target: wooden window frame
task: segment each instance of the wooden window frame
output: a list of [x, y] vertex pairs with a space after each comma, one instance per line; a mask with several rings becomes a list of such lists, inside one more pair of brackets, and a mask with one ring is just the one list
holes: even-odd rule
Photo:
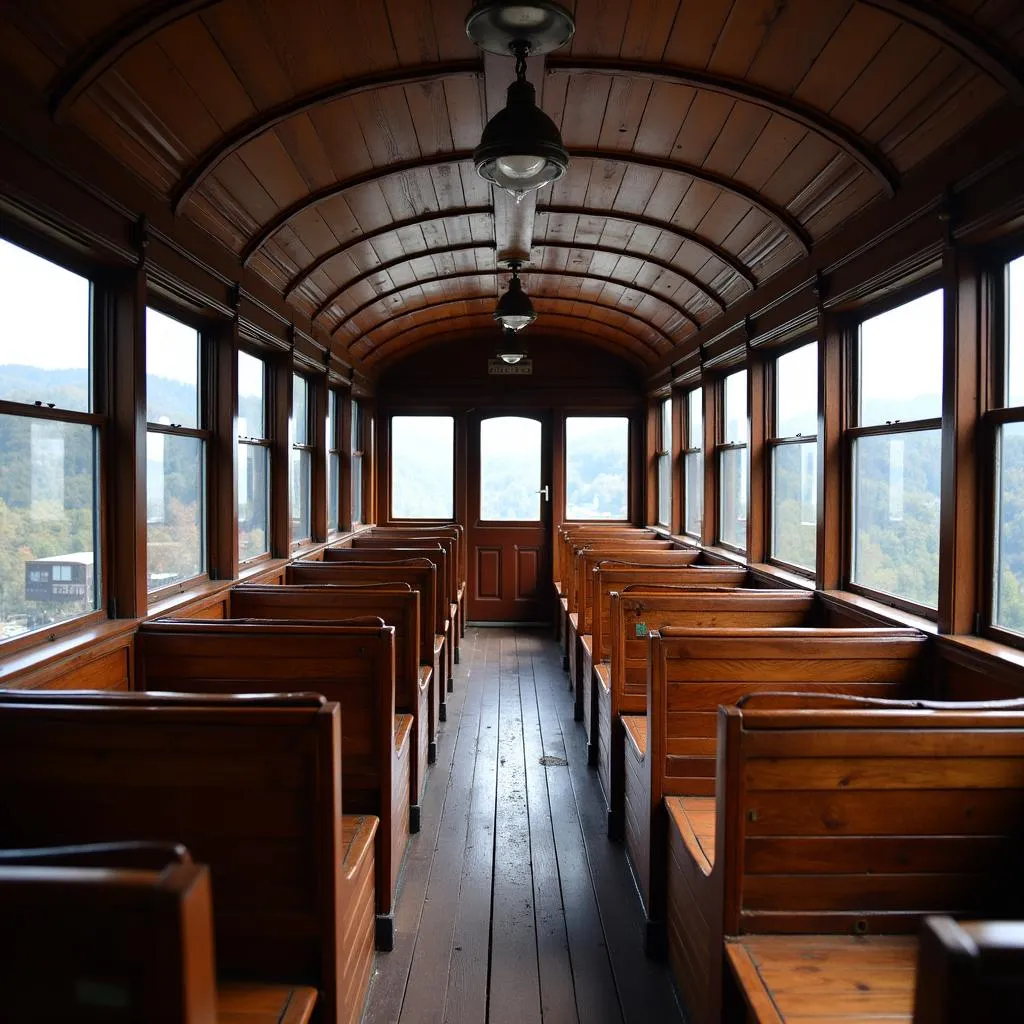
[[[748, 468], [746, 485], [747, 495], [747, 516], [748, 530], [750, 519], [750, 485], [751, 479], [750, 456], [751, 443], [749, 387], [750, 377], [750, 368], [746, 364], [729, 369], [714, 382], [719, 393], [717, 406], [715, 455], [716, 469], [716, 510], [715, 523], [716, 529], [715, 546], [747, 558], [749, 547], [749, 535], [745, 545], [740, 547], [722, 539], [721, 533], [723, 520], [722, 507], [725, 476], [723, 470], [724, 454], [733, 451], [746, 451], [748, 455]], [[744, 375], [747, 433], [748, 441], [740, 443], [725, 440], [727, 418], [726, 401], [726, 380], [740, 373]]]
[[[366, 447], [365, 440], [366, 429], [364, 404], [361, 399], [350, 397], [349, 466], [350, 477], [353, 482], [350, 494], [349, 509], [350, 525], [352, 529], [365, 524], [368, 520], [367, 513]], [[355, 506], [355, 483], [358, 479], [359, 485], [360, 509], [357, 517]], [[390, 458], [389, 460], [389, 481], [390, 479]]]
[[[816, 373], [820, 378], [821, 348], [818, 337], [805, 335], [792, 342], [771, 351], [770, 368], [766, 380], [767, 437], [765, 442], [767, 455], [764, 492], [766, 533], [765, 546], [767, 563], [811, 580], [815, 579], [817, 560], [818, 531], [815, 527], [815, 564], [809, 567], [803, 567], [774, 555], [774, 527], [775, 523], [774, 492], [775, 453], [779, 447], [797, 445], [814, 445], [816, 453], [816, 520], [817, 516], [817, 493], [821, 477], [821, 465], [818, 456], [818, 431], [808, 435], [781, 436], [778, 432], [778, 363], [779, 359], [809, 345], [816, 345]], [[819, 408], [815, 416], [821, 416]]]
[[[211, 334], [211, 325], [199, 320], [164, 300], [161, 296], [149, 296], [142, 311], [143, 319], [147, 310], [151, 309], [197, 332], [199, 341], [199, 378], [197, 384], [197, 417], [199, 426], [192, 428], [175, 425], [155, 424], [148, 420], [148, 409], [144, 408], [146, 439], [152, 433], [196, 439], [202, 441], [202, 513], [200, 519], [203, 529], [201, 562], [205, 567], [204, 571], [152, 590], [146, 589], [147, 605], [151, 606], [173, 595], [180, 594], [197, 585], [212, 580], [211, 565], [215, 564], [218, 554], [215, 550], [216, 536], [214, 520], [213, 483], [213, 443], [216, 433], [211, 427], [216, 415], [215, 384], [217, 377], [215, 365], [215, 348]], [[148, 549], [149, 539], [147, 526], [146, 535], [146, 562], [136, 569], [148, 583]], [[144, 503], [148, 503], [148, 479], [142, 498]], [[148, 376], [148, 365], [143, 365], [143, 377]]]
[[[671, 393], [656, 400], [656, 435], [654, 457], [654, 474], [656, 499], [653, 520], [655, 525], [666, 528], [670, 533], [674, 532], [674, 502], [676, 489], [673, 462], [674, 453], [673, 446], [677, 432], [673, 430], [674, 408], [674, 398]], [[666, 460], [668, 464], [667, 476], [669, 483], [668, 522], [662, 519], [662, 469]], [[666, 433], [666, 420], [669, 429]]]
[[[703, 498], [705, 492], [704, 481], [706, 470], [703, 458], [704, 424], [703, 385], [697, 384], [684, 392], [681, 396], [680, 465], [680, 534], [693, 538], [699, 542], [701, 538], [701, 532], [694, 533], [688, 529], [689, 517], [687, 467], [688, 457], [699, 454], [702, 456], [701, 466], [702, 470], [700, 492]], [[696, 439], [691, 436], [690, 409], [698, 392], [700, 392], [700, 405], [701, 431]], [[703, 530], [704, 516], [703, 499], [701, 513], [701, 530]]]
[[[317, 450], [315, 424], [317, 420], [317, 398], [318, 390], [311, 376], [292, 366], [291, 397], [289, 412], [289, 422], [294, 418], [294, 409], [295, 401], [294, 386], [296, 377], [305, 383], [306, 393], [306, 442], [300, 443], [289, 436], [288, 443], [289, 452], [288, 467], [289, 495], [288, 518], [289, 527], [288, 536], [288, 548], [292, 552], [314, 544], [317, 533], [314, 496], [316, 489], [316, 456]], [[303, 537], [295, 539], [292, 535], [293, 511], [291, 505], [291, 492], [292, 452], [304, 452], [309, 454], [309, 485], [307, 497], [309, 516], [309, 533]]]
[[[240, 344], [234, 353], [236, 362], [238, 355], [243, 353], [259, 360], [263, 367], [263, 422], [261, 435], [236, 437], [236, 447], [243, 445], [261, 447], [266, 450], [268, 463], [267, 486], [267, 522], [266, 551], [251, 558], [239, 561], [239, 565], [246, 568], [256, 565], [273, 557], [273, 528], [274, 522], [273, 507], [274, 497], [273, 478], [274, 472], [272, 396], [273, 392], [272, 371], [270, 363], [265, 354]], [[238, 496], [236, 492], [235, 532], [237, 537], [240, 527], [240, 516], [238, 510]]]
[[[329, 386], [327, 392], [326, 425], [327, 429], [326, 450], [327, 513], [326, 534], [328, 538], [344, 532], [346, 519], [342, 502], [344, 488], [343, 483], [345, 455], [343, 428], [345, 417], [343, 412], [344, 406], [344, 397], [340, 389]], [[331, 460], [337, 458], [338, 476], [336, 483], [335, 496], [337, 504], [337, 514], [332, 524], [330, 513], [331, 493], [330, 495]], [[332, 407], [334, 412], [333, 421], [333, 437], [331, 432], [332, 418]]]
[[[842, 440], [844, 505], [846, 510], [844, 521], [842, 589], [884, 605], [933, 621], [938, 620], [938, 607], [930, 608], [909, 599], [869, 588], [853, 581], [854, 543], [856, 520], [854, 476], [854, 445], [859, 438], [900, 433], [921, 433], [932, 430], [942, 431], [942, 417], [865, 426], [859, 425], [860, 385], [860, 326], [868, 320], [914, 301], [945, 286], [940, 277], [931, 275], [861, 307], [849, 321], [844, 334], [848, 386], [845, 393], [846, 413]], [[945, 361], [946, 347], [944, 337], [940, 347]], [[941, 573], [942, 552], [940, 544], [938, 567]], [[942, 500], [940, 483], [940, 506]]]

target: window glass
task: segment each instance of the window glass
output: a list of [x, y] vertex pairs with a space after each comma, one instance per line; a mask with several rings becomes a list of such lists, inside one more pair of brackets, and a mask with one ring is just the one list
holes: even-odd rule
[[724, 395], [724, 423], [725, 433], [722, 439], [723, 443], [738, 444], [745, 444], [748, 439], [747, 400], [747, 375], [744, 369], [725, 378]]
[[522, 417], [494, 417], [482, 421], [480, 425], [480, 519], [488, 521], [538, 521], [541, 516], [541, 423], [534, 419]]
[[670, 397], [661, 403], [660, 416], [660, 448], [662, 453], [658, 457], [658, 523], [671, 527], [672, 505], [672, 403]]
[[703, 447], [703, 407], [702, 388], [697, 388], [689, 392], [687, 398], [688, 414], [688, 426], [687, 449], [699, 449]]
[[995, 559], [995, 595], [993, 618], [994, 624], [1024, 634], [1024, 423], [1017, 422], [1000, 426], [997, 444], [996, 542]]
[[292, 542], [308, 539], [311, 535], [311, 510], [310, 506], [312, 453], [307, 449], [293, 447], [290, 452], [290, 497], [291, 525], [290, 534]]
[[748, 453], [746, 447], [726, 449], [721, 452], [721, 508], [720, 541], [741, 549], [746, 549]]
[[937, 605], [939, 527], [941, 430], [927, 430], [859, 437], [853, 444], [854, 520], [853, 582], [933, 609]]
[[867, 320], [860, 326], [859, 349], [859, 425], [868, 426], [941, 417], [943, 317], [943, 292], [938, 290]]
[[327, 430], [328, 462], [328, 531], [340, 529], [339, 514], [340, 486], [340, 465], [341, 461], [339, 439], [339, 397], [336, 391], [329, 391]]
[[816, 435], [817, 428], [817, 343], [809, 343], [780, 356], [775, 362], [775, 396], [776, 400], [775, 437], [787, 437]]
[[98, 547], [97, 508], [96, 431], [89, 425], [0, 414], [0, 641], [93, 611], [99, 606], [96, 555]]
[[147, 419], [150, 423], [193, 428], [199, 427], [199, 331], [153, 309], [146, 309], [146, 369]]
[[566, 519], [623, 521], [628, 519], [628, 486], [629, 422], [627, 417], [566, 417]]
[[0, 238], [0, 399], [27, 404], [41, 403], [72, 411], [87, 412], [91, 409], [90, 395], [91, 285], [90, 281]]
[[1007, 303], [1006, 316], [1007, 320], [1006, 387], [1005, 401], [1008, 406], [1014, 407], [1024, 405], [1024, 255], [1011, 262], [1007, 269]]
[[308, 387], [308, 382], [302, 377], [298, 375], [293, 375], [293, 389], [292, 414], [290, 420], [291, 444], [304, 445], [309, 444]]
[[240, 437], [265, 438], [265, 370], [263, 360], [241, 351], [238, 354], [238, 388], [239, 396], [238, 433]]
[[685, 492], [686, 507], [685, 512], [685, 532], [696, 537], [702, 537], [703, 519], [704, 485], [703, 468], [703, 453], [699, 451], [689, 453], [684, 456]]
[[391, 423], [391, 515], [396, 518], [427, 519], [452, 519], [454, 491], [454, 419], [449, 416], [393, 416]]
[[351, 400], [351, 423], [350, 427], [351, 449], [351, 480], [352, 520], [353, 524], [363, 523], [364, 509], [363, 494], [362, 413], [359, 401]]
[[147, 535], [148, 587], [150, 591], [199, 575], [203, 570], [204, 443], [200, 438], [152, 431], [147, 434]]
[[772, 557], [811, 571], [815, 568], [816, 552], [817, 444], [813, 441], [781, 445], [774, 448], [772, 463]]
[[238, 484], [239, 508], [239, 559], [243, 562], [269, 552], [269, 493], [270, 481], [269, 467], [270, 455], [268, 447], [242, 443], [239, 447]]

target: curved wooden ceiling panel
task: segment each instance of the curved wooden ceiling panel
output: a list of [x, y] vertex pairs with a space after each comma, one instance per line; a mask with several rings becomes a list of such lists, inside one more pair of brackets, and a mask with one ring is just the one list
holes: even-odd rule
[[[767, 6], [760, 0], [708, 0], [703, 4], [575, 0], [577, 33], [567, 51], [530, 62], [541, 105], [560, 126], [573, 158], [568, 174], [540, 197], [522, 242], [539, 308], [611, 344], [633, 349], [634, 359], [673, 344], [879, 198], [899, 192], [901, 177], [1006, 97], [1024, 103], [1023, 9], [1020, 4], [956, 4], [917, 0], [832, 0]], [[333, 6], [310, 0], [268, 5], [251, 0], [48, 0], [9, 0], [6, 71], [47, 96], [54, 118], [70, 121], [283, 293], [299, 310], [319, 320], [341, 306], [338, 339], [358, 323], [360, 350], [419, 330], [432, 338], [436, 318], [497, 295], [496, 258], [507, 244], [507, 216], [471, 167], [471, 151], [511, 77], [510, 61], [483, 59], [462, 31], [468, 4], [411, 0]], [[394, 315], [414, 293], [440, 303]], [[488, 296], [452, 294], [491, 276]]]

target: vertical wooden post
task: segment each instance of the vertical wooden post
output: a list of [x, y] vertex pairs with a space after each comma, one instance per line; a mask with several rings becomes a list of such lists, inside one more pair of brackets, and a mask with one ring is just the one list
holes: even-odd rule
[[379, 510], [384, 509], [385, 519], [389, 513], [387, 505], [379, 504], [377, 489], [374, 482], [379, 478], [378, 465], [377, 412], [375, 403], [363, 399], [360, 404], [362, 417], [363, 457], [362, 467], [364, 506], [364, 522], [377, 524], [380, 520]]
[[938, 619], [940, 633], [972, 634], [980, 605], [978, 592], [980, 520], [977, 510], [980, 478], [977, 455], [980, 420], [981, 356], [985, 341], [984, 319], [986, 315], [983, 275], [975, 254], [948, 243], [943, 256], [944, 311], [942, 413], [942, 457], [940, 523]]
[[721, 378], [710, 380], [706, 378], [703, 381], [703, 430], [704, 504], [701, 542], [706, 546], [716, 545], [718, 538], [718, 518], [719, 466], [717, 448], [719, 429], [719, 412], [722, 402], [723, 383]]
[[751, 349], [748, 343], [746, 367], [747, 371], [748, 459], [748, 483], [746, 552], [749, 563], [760, 563], [766, 560], [768, 549], [766, 536], [768, 524], [767, 506], [770, 499], [769, 473], [767, 465], [766, 422], [766, 360], [763, 354]]
[[841, 325], [834, 316], [819, 310], [818, 323], [818, 373], [816, 563], [815, 584], [818, 589], [833, 590], [842, 587], [843, 545], [845, 513], [843, 507], [843, 463], [842, 432], [845, 421], [845, 375], [843, 371], [845, 341]]
[[644, 424], [640, 456], [640, 465], [644, 467], [639, 525], [653, 525], [658, 523], [658, 480], [656, 452], [659, 448], [658, 441], [661, 398], [648, 398], [645, 409]]
[[681, 391], [673, 390], [671, 398], [671, 424], [672, 436], [670, 450], [670, 475], [672, 494], [670, 521], [670, 530], [674, 536], [683, 533], [683, 490], [684, 484], [681, 452], [683, 443], [684, 423], [684, 397]]
[[468, 445], [471, 419], [467, 412], [454, 413], [454, 485], [453, 514], [454, 520], [467, 526], [471, 519], [475, 519], [474, 511], [469, 508], [469, 482], [471, 474], [478, 471], [477, 467], [470, 467], [469, 443]]
[[147, 445], [146, 426], [146, 319], [147, 279], [145, 270], [140, 267], [116, 277], [111, 288], [110, 348], [114, 359], [110, 379], [110, 426], [108, 450], [102, 464], [111, 468], [106, 480], [110, 525], [107, 535], [111, 549], [109, 561], [111, 576], [108, 591], [112, 617], [129, 618], [145, 615], [148, 602], [147, 590], [146, 473]]
[[281, 558], [289, 556], [291, 548], [290, 525], [290, 464], [289, 421], [292, 397], [292, 362], [289, 355], [277, 355], [270, 360], [272, 379], [271, 491], [271, 542], [270, 549], [274, 557]]
[[210, 453], [209, 554], [211, 579], [236, 579], [239, 572], [236, 426], [238, 407], [238, 326], [236, 318], [220, 329], [210, 332], [208, 344], [213, 347], [212, 357], [207, 363], [213, 367], [214, 387], [207, 392], [215, 398], [211, 421]]

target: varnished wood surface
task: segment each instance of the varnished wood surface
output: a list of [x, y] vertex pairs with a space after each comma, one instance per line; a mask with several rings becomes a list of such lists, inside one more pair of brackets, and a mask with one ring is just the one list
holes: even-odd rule
[[[470, 627], [467, 631], [439, 747], [439, 760], [429, 774], [423, 800], [423, 831], [410, 840], [402, 892], [396, 907], [396, 949], [379, 960], [363, 1024], [522, 1022], [682, 1022], [665, 966], [647, 960], [643, 952], [643, 925], [622, 847], [607, 842], [603, 801], [595, 774], [586, 768], [586, 746], [566, 692], [558, 647], [540, 631]], [[540, 764], [542, 756], [568, 759], [568, 766]]]

